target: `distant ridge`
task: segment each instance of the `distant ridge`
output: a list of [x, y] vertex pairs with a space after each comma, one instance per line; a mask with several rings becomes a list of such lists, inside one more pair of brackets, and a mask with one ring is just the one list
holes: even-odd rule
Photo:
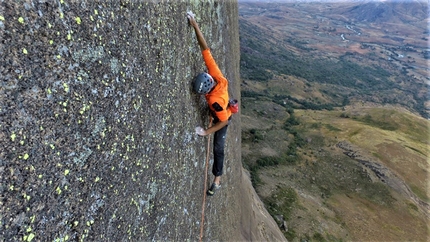
[[428, 17], [428, 3], [421, 1], [372, 1], [352, 7], [349, 11], [345, 12], [351, 17], [358, 21], [371, 22], [379, 23], [382, 22], [400, 22], [417, 21], [422, 20]]

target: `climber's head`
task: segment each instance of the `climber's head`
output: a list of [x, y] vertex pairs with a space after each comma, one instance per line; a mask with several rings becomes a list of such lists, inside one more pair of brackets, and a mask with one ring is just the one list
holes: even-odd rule
[[193, 89], [196, 93], [201, 94], [206, 94], [210, 92], [213, 87], [214, 87], [215, 83], [212, 77], [207, 73], [201, 73], [194, 79], [193, 84]]

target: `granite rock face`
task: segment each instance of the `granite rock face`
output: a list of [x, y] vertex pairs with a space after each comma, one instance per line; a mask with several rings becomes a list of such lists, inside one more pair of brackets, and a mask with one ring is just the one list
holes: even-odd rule
[[[198, 125], [208, 126], [209, 118], [204, 98], [192, 93], [191, 84], [193, 77], [206, 69], [193, 31], [187, 22], [186, 11], [193, 11], [221, 69], [230, 82], [230, 95], [239, 98], [239, 47], [237, 2], [231, 1], [141, 1], [1, 0], [0, 5], [0, 148], [0, 241], [94, 241], [199, 240], [200, 231], [207, 138], [198, 137], [193, 129]], [[204, 240], [283, 239], [275, 229], [274, 236], [253, 211], [241, 205], [249, 202], [252, 187], [243, 180], [240, 152], [240, 115], [233, 116], [228, 133], [223, 187], [215, 197], [207, 198], [205, 215]], [[263, 237], [254, 231], [265, 230]], [[207, 184], [213, 179], [210, 171]], [[250, 224], [243, 228], [243, 220]]]

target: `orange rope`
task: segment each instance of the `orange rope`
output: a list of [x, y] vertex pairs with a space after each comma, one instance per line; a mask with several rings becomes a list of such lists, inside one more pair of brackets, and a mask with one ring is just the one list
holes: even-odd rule
[[[203, 193], [202, 210], [202, 214], [200, 228], [200, 237], [199, 241], [201, 242], [203, 237], [204, 224], [204, 220], [206, 199], [207, 181], [208, 171], [209, 160], [210, 152], [210, 135], [208, 135], [207, 153], [206, 160], [205, 170], [204, 187]], [[210, 119], [209, 128], [212, 124], [212, 117], [210, 117]]]

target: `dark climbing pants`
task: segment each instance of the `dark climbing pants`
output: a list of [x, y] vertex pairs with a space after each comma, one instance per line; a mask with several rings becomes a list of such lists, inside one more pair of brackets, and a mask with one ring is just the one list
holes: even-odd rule
[[213, 147], [214, 161], [212, 169], [212, 172], [214, 176], [221, 176], [223, 173], [224, 153], [224, 148], [228, 125], [226, 125], [221, 129], [215, 132], [214, 135]]

